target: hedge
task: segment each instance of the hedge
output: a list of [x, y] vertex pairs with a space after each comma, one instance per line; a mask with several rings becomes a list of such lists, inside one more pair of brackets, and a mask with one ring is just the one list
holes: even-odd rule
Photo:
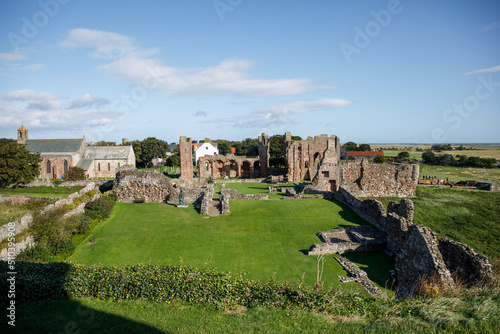
[[[101, 266], [88, 266], [64, 263], [52, 263], [46, 264], [26, 262], [19, 262], [15, 264], [17, 274], [16, 279], [16, 302], [25, 302], [49, 299], [82, 298], [90, 297], [100, 299], [143, 299], [159, 302], [171, 302], [177, 300], [223, 308], [239, 305], [250, 307], [261, 306], [283, 308], [303, 308], [338, 315], [361, 314], [376, 314], [380, 301], [365, 295], [332, 289], [320, 291], [302, 285], [290, 285], [275, 281], [263, 282], [244, 279], [242, 274], [223, 273], [210, 269], [198, 269], [181, 265], [144, 265], [111, 267]], [[6, 303], [8, 270], [6, 262], [0, 262], [0, 302]]]

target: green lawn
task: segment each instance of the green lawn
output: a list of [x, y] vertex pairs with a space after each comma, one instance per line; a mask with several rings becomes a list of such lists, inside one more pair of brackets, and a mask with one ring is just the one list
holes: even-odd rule
[[267, 183], [226, 183], [226, 188], [231, 189], [236, 189], [239, 193], [246, 194], [267, 194], [269, 199], [281, 199], [286, 194], [283, 192], [268, 193], [268, 188], [271, 186], [275, 188], [282, 187], [292, 187], [296, 186], [292, 183], [283, 184], [275, 185], [271, 185]]
[[[366, 304], [365, 313], [361, 314], [357, 312], [348, 317], [344, 317], [321, 314], [299, 309], [287, 310], [257, 307], [249, 309], [239, 308], [232, 310], [216, 310], [204, 307], [178, 303], [158, 303], [142, 300], [125, 300], [117, 301], [89, 299], [75, 300], [53, 300], [16, 305], [16, 332], [28, 334], [49, 333], [223, 333], [340, 333], [401, 333], [405, 334], [412, 333], [497, 333], [500, 325], [498, 291], [491, 295], [483, 294], [467, 298], [441, 298], [422, 300], [393, 301]], [[0, 324], [0, 332], [5, 333], [13, 332], [4, 314], [4, 319]]]
[[29, 187], [7, 188], [0, 188], [0, 194], [9, 195], [13, 195], [35, 197], [62, 198], [66, 198], [72, 193], [77, 192], [83, 188], [82, 186], [67, 187], [63, 186], [59, 187], [37, 186], [39, 187]]
[[[316, 281], [317, 269], [317, 258], [306, 256], [303, 252], [315, 243], [319, 243], [316, 232], [366, 223], [346, 207], [338, 203], [323, 199], [305, 199], [284, 201], [230, 201], [231, 214], [204, 219], [191, 205], [185, 209], [166, 204], [135, 204], [117, 203], [112, 217], [98, 226], [88, 238], [95, 238], [95, 243], [90, 245], [82, 244], [68, 261], [86, 264], [100, 264], [110, 265], [147, 263], [158, 264], [177, 264], [181, 262], [187, 265], [200, 268], [207, 267], [225, 271], [248, 272], [246, 278], [265, 281], [271, 277], [283, 281], [289, 279], [294, 283], [299, 283], [304, 275], [305, 282], [311, 285]], [[328, 256], [324, 269], [323, 280], [326, 285], [339, 285], [337, 275], [347, 275], [332, 256]], [[370, 266], [380, 261], [391, 264], [392, 260], [385, 255], [373, 253], [359, 259], [360, 264]], [[350, 283], [342, 287], [360, 288], [355, 284]], [[385, 280], [376, 278], [380, 285], [384, 286]], [[385, 266], [381, 275], [389, 276]]]
[[476, 251], [490, 257], [498, 257], [500, 253], [500, 193], [474, 190], [422, 187], [417, 187], [417, 198], [413, 199], [415, 206], [414, 223], [428, 226], [440, 236], [444, 236], [450, 239], [468, 244]]

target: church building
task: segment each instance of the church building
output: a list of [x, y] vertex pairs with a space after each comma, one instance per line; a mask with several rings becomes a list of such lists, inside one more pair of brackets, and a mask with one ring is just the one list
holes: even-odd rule
[[87, 178], [104, 177], [114, 177], [118, 167], [129, 166], [135, 168], [135, 156], [132, 146], [89, 146], [84, 139], [29, 139], [28, 130], [22, 125], [18, 130], [18, 138], [17, 142], [24, 145], [27, 150], [32, 153], [40, 153], [42, 159], [39, 178], [59, 179], [68, 172], [69, 167], [75, 166], [83, 169]]

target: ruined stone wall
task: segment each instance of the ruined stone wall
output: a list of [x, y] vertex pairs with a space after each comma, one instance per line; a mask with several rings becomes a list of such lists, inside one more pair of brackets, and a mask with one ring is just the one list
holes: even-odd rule
[[384, 232], [386, 231], [386, 211], [381, 202], [376, 200], [371, 199], [361, 200], [357, 198], [349, 191], [349, 187], [353, 188], [352, 184], [345, 186], [341, 186], [338, 191], [334, 193], [333, 198], [345, 204], [357, 214], [371, 224], [380, 230]]
[[263, 133], [262, 134], [258, 139], [259, 144], [258, 149], [259, 163], [259, 167], [260, 169], [258, 177], [265, 177], [269, 174], [267, 174], [269, 166], [270, 150], [270, 140], [268, 136]]
[[285, 135], [285, 151], [286, 175], [289, 182], [298, 182], [304, 179], [312, 181], [318, 172], [321, 162], [324, 158], [330, 141], [330, 157], [327, 162], [333, 165], [337, 165], [340, 158], [340, 142], [337, 136], [332, 136], [329, 137], [325, 134], [314, 137], [308, 137], [306, 140], [296, 141], [291, 140], [291, 134], [287, 132]]
[[193, 164], [192, 147], [192, 143], [191, 139], [181, 135], [179, 142], [180, 157], [180, 161], [181, 177], [184, 177], [187, 182], [192, 182], [193, 178]]
[[212, 203], [214, 192], [214, 190], [213, 186], [206, 186], [203, 192], [203, 195], [200, 207], [200, 214], [205, 215], [209, 215], [209, 209]]
[[418, 183], [419, 173], [419, 166], [415, 164], [381, 164], [369, 163], [366, 159], [360, 163], [356, 163], [339, 166], [339, 181], [340, 185], [352, 183], [357, 185], [359, 189], [357, 193], [358, 197], [415, 197], [416, 193], [416, 187]]
[[405, 245], [399, 251], [396, 257], [396, 261], [395, 266], [397, 274], [397, 286], [396, 295], [400, 298], [404, 298], [412, 296], [417, 296], [422, 294], [418, 285], [419, 279], [432, 278], [437, 286], [447, 287], [452, 285], [453, 281], [450, 273], [445, 264], [439, 249], [436, 235], [427, 227], [419, 225], [413, 225], [409, 227]]
[[198, 179], [203, 182], [211, 177], [213, 178], [228, 177], [234, 178], [239, 177], [254, 177], [260, 175], [259, 157], [238, 156], [231, 154], [224, 155], [209, 155], [198, 158]]
[[112, 191], [117, 195], [119, 202], [127, 202], [131, 203], [140, 199], [144, 199], [145, 202], [161, 203], [166, 201], [167, 197], [172, 193], [173, 189], [171, 180], [162, 174], [151, 171], [131, 170], [125, 170], [117, 173], [114, 182]]
[[444, 238], [439, 241], [439, 249], [443, 257], [445, 263], [453, 278], [461, 282], [465, 282], [468, 286], [478, 283], [490, 283], [495, 281], [491, 266], [486, 256], [477, 253], [471, 248], [465, 244]]
[[266, 194], [241, 194], [236, 191], [238, 190], [232, 189], [221, 189], [221, 195], [223, 195], [225, 199], [230, 200], [268, 200], [268, 195]]

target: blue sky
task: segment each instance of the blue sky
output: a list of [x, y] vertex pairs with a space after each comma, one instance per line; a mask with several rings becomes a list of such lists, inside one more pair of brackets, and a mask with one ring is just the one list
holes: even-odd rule
[[13, 138], [22, 122], [29, 130], [30, 138], [82, 138], [120, 142], [121, 138], [142, 139], [151, 136], [172, 142], [183, 135], [198, 139], [204, 138], [238, 140], [264, 133], [271, 135], [289, 131], [304, 138], [321, 134], [338, 135], [342, 141], [377, 143], [444, 143], [500, 142], [500, 2], [496, 0], [458, 1], [397, 0], [377, 1], [316, 0], [265, 1], [261, 0], [106, 1], [60, 0], [24, 1], [0, 0], [0, 137]]

